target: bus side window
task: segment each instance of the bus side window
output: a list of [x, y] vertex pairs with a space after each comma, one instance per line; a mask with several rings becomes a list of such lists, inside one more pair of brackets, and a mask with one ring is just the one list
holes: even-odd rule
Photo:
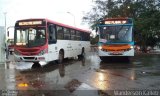
[[80, 41], [81, 39], [80, 32], [78, 31], [76, 31], [76, 40]]
[[64, 28], [64, 39], [66, 40], [70, 40], [70, 32], [69, 28]]
[[82, 41], [89, 41], [90, 39], [90, 34], [85, 32], [83, 32], [81, 33], [82, 39]]
[[87, 41], [90, 41], [90, 33], [87, 33]]
[[56, 38], [56, 34], [55, 25], [51, 24], [49, 26], [49, 44], [56, 43], [57, 42]]
[[71, 40], [76, 40], [76, 35], [75, 30], [71, 30]]
[[63, 34], [64, 34], [63, 29], [64, 28], [60, 26], [56, 26], [57, 34], [57, 39], [63, 40], [64, 39]]
[[84, 41], [84, 32], [81, 32], [80, 36], [81, 34], [81, 41]]

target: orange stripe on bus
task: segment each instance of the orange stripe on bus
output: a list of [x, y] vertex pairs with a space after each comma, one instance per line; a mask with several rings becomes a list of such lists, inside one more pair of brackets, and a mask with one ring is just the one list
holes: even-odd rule
[[122, 45], [104, 45], [103, 44], [102, 49], [110, 51], [116, 51], [123, 50], [130, 49], [131, 45], [127, 45], [129, 44], [125, 45], [124, 44]]

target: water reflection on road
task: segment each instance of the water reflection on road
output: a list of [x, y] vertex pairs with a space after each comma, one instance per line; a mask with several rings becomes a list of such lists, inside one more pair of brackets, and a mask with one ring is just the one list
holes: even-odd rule
[[136, 55], [135, 57], [131, 58], [131, 61], [126, 63], [124, 62], [102, 62], [97, 55], [96, 52], [90, 52], [90, 53], [86, 55], [85, 59], [78, 60], [76, 59], [66, 59], [63, 64], [58, 64], [54, 62], [50, 62], [49, 64], [46, 64], [42, 62], [40, 67], [39, 65], [38, 69], [35, 65], [33, 68], [33, 63], [23, 62], [15, 62], [13, 61], [9, 63], [7, 63], [5, 69], [0, 70], [0, 74], [2, 78], [0, 78], [1, 85], [1, 89], [7, 88], [5, 89], [32, 90], [65, 90], [66, 95], [71, 90], [73, 91], [71, 93], [78, 92], [75, 90], [79, 89], [83, 90], [97, 90], [98, 94], [94, 96], [96, 96], [99, 94], [99, 90], [113, 90], [120, 89], [118, 90], [129, 89], [145, 89], [143, 88], [152, 89], [156, 89], [160, 88], [158, 85], [159, 85], [160, 78], [160, 64], [159, 66], [160, 59], [159, 61], [160, 56], [159, 55], [149, 54], [144, 54]]
[[[97, 72], [97, 76], [93, 77], [94, 78], [96, 79], [97, 83], [95, 82], [94, 86], [97, 87], [102, 90], [104, 89], [107, 90], [113, 90], [117, 89], [119, 90], [128, 89], [145, 89], [143, 88], [150, 89], [156, 89], [160, 88], [158, 85], [159, 84], [160, 84], [158, 80], [160, 80], [160, 74], [158, 75], [160, 67], [157, 66], [160, 66], [158, 62], [160, 61], [158, 58], [160, 57], [159, 55], [149, 54], [138, 55], [130, 59], [132, 60], [128, 63], [112, 62], [100, 62], [99, 67], [95, 67], [95, 71]], [[101, 80], [104, 81], [100, 83]], [[105, 88], [103, 87], [105, 85]], [[102, 86], [100, 85], [104, 85]]]

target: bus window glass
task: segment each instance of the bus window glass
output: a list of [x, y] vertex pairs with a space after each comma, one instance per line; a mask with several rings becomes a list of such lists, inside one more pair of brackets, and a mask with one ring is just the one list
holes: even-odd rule
[[83, 32], [83, 41], [86, 41], [86, 34], [87, 33]]
[[87, 41], [90, 41], [90, 33], [87, 33]]
[[63, 37], [63, 27], [58, 26], [56, 27], [57, 31], [57, 39], [61, 39], [62, 41]]
[[75, 30], [71, 30], [71, 40], [75, 40], [76, 36], [75, 38]]
[[132, 33], [131, 26], [107, 26], [105, 27], [100, 27], [100, 33], [101, 31], [100, 36], [102, 39], [105, 39], [109, 42], [131, 42], [132, 40]]
[[15, 38], [17, 38], [15, 42], [17, 46], [22, 45], [28, 47], [35, 47], [44, 45], [46, 41], [46, 37], [45, 39], [46, 36], [45, 33], [46, 33], [45, 29], [40, 28], [34, 29], [36, 28], [23, 28], [19, 29], [16, 29], [15, 33], [16, 32]]
[[25, 34], [27, 33], [25, 32], [29, 30], [20, 30], [19, 29], [15, 32], [17, 33], [16, 37], [17, 37], [16, 41], [16, 45], [25, 45], [29, 42], [27, 42], [28, 34]]
[[[43, 29], [31, 29], [33, 30], [29, 30], [29, 46], [37, 46], [44, 45], [46, 40], [45, 39], [45, 30]], [[30, 39], [30, 37], [31, 37], [31, 38]]]
[[29, 32], [30, 36], [29, 34], [29, 40], [32, 40], [30, 41], [37, 39], [35, 38], [36, 36], [36, 30], [34, 29], [30, 29]]
[[50, 37], [51, 35], [51, 40], [55, 40], [56, 38], [56, 34], [54, 26], [53, 26], [51, 30]]
[[56, 43], [56, 34], [55, 25], [51, 24], [53, 25], [49, 25], [48, 29], [49, 31], [49, 44]]
[[85, 37], [84, 36], [84, 32], [81, 32], [81, 39], [83, 42]]
[[64, 28], [64, 39], [66, 40], [70, 40], [70, 32], [68, 28]]
[[76, 40], [80, 40], [81, 39], [80, 34], [80, 32], [78, 31], [76, 31]]

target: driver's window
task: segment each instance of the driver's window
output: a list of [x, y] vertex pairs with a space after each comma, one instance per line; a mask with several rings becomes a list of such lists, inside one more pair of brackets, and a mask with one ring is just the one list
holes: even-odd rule
[[[29, 40], [35, 40], [36, 34], [36, 30], [34, 29], [29, 29]], [[27, 35], [27, 32], [26, 33]]]

